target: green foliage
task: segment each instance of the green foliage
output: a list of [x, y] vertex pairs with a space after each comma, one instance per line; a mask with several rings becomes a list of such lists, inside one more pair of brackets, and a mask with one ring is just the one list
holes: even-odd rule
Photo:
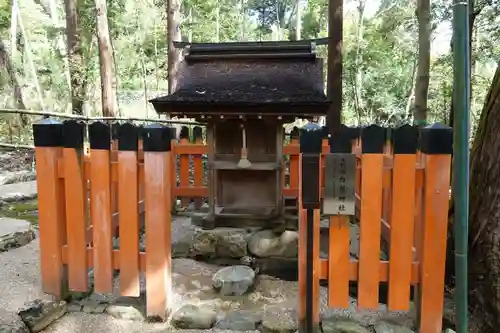
[[[343, 92], [344, 118], [347, 123], [360, 123], [379, 122], [392, 125], [411, 120], [413, 108], [413, 92], [417, 53], [418, 35], [414, 3], [403, 0], [382, 0], [374, 13], [364, 16], [361, 38], [358, 43], [358, 14], [356, 10], [360, 0], [346, 0], [344, 5]], [[128, 114], [144, 111], [145, 100], [135, 101], [145, 95], [149, 98], [166, 90], [167, 62], [166, 1], [109, 0], [107, 9], [116, 65], [118, 95], [123, 97], [119, 107], [131, 110]], [[69, 102], [69, 91], [66, 60], [64, 7], [62, 2], [58, 2], [58, 24], [33, 0], [19, 1], [21, 15], [26, 31], [18, 30], [18, 49], [12, 60], [28, 107], [39, 109], [41, 105], [35, 87], [30, 61], [32, 61], [41, 87], [44, 103], [53, 111], [66, 110]], [[276, 37], [274, 32], [279, 26], [281, 38], [293, 38], [297, 0], [182, 0], [180, 28], [182, 39], [203, 42], [250, 40], [269, 40]], [[484, 96], [491, 79], [494, 66], [500, 54], [500, 44], [495, 42], [500, 39], [500, 6], [497, 0], [475, 0], [474, 7], [476, 15], [474, 29], [472, 79], [473, 88], [472, 99], [473, 120], [482, 107]], [[449, 46], [445, 45], [441, 53], [432, 50], [430, 83], [428, 100], [430, 121], [446, 121], [450, 110], [453, 72]], [[81, 22], [85, 73], [89, 83], [87, 90], [87, 107], [91, 109], [99, 105], [100, 91], [98, 50], [96, 42], [95, 5], [94, 0], [80, 0], [78, 9]], [[327, 37], [328, 5], [326, 0], [301, 0], [302, 24], [302, 38]], [[451, 0], [431, 3], [433, 37], [451, 22]], [[0, 37], [10, 46], [11, 0], [0, 1]], [[0, 101], [5, 106], [12, 105], [11, 89], [4, 89], [9, 83], [5, 71], [0, 70], [0, 82], [3, 86]], [[318, 47], [318, 54], [326, 59], [327, 47]], [[362, 106], [356, 104], [357, 93], [363, 98]], [[359, 92], [355, 86], [360, 83]]]

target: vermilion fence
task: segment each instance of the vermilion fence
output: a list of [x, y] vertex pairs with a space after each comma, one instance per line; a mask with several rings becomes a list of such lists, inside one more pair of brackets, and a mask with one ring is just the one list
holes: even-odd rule
[[[198, 208], [208, 191], [204, 183], [205, 173], [203, 156], [208, 150], [200, 127], [195, 127], [191, 133], [183, 128], [178, 143], [174, 140], [170, 129], [159, 125], [141, 128], [124, 123], [112, 134], [111, 126], [97, 122], [88, 126], [90, 148], [87, 153], [84, 148], [84, 124], [73, 121], [58, 123], [47, 119], [34, 126], [38, 190], [42, 280], [44, 292], [62, 298], [68, 290], [85, 291], [89, 290], [88, 269], [94, 268], [95, 292], [108, 293], [113, 291], [113, 271], [120, 270], [120, 295], [139, 296], [139, 273], [146, 273], [147, 315], [166, 319], [171, 297], [171, 218], [174, 199], [179, 196], [185, 205], [193, 198]], [[353, 152], [357, 156], [356, 187], [358, 216], [360, 220], [360, 255], [358, 261], [349, 258], [349, 220], [345, 217], [330, 217], [330, 244], [328, 261], [319, 257], [319, 211], [315, 211], [315, 280], [329, 280], [329, 305], [333, 307], [347, 307], [349, 281], [358, 281], [358, 307], [363, 308], [378, 308], [379, 283], [389, 283], [389, 310], [409, 310], [410, 285], [418, 286], [419, 332], [434, 333], [440, 331], [442, 317], [445, 255], [451, 149], [450, 128], [431, 127], [421, 132], [421, 142], [418, 150], [413, 128], [407, 127], [393, 131], [393, 140], [388, 140], [375, 152], [366, 152], [364, 145], [368, 141], [369, 127], [350, 138]], [[285, 146], [284, 162], [288, 175], [284, 181], [284, 196], [297, 198], [300, 190], [300, 150], [297, 131], [293, 131], [289, 142]], [[389, 260], [384, 261], [379, 258], [381, 237], [389, 243]], [[141, 251], [139, 241], [142, 213], [145, 219], [146, 251]], [[299, 263], [303, 263], [305, 232], [299, 232]], [[303, 298], [304, 266], [299, 264], [300, 293]], [[114, 250], [112, 240], [114, 234], [120, 237], [120, 247]], [[299, 228], [304, 229], [304, 213], [300, 210]], [[323, 142], [323, 153], [328, 153], [330, 149], [326, 138]], [[411, 142], [404, 150], [398, 142]], [[314, 312], [317, 317], [319, 311], [316, 305]], [[314, 294], [320, 290], [317, 282]]]

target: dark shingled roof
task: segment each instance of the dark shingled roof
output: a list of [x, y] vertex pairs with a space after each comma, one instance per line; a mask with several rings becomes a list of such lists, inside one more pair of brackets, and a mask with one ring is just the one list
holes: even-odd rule
[[321, 59], [316, 59], [313, 48], [309, 45], [288, 44], [285, 48], [278, 44], [254, 43], [232, 43], [230, 47], [217, 45], [212, 52], [209, 44], [204, 44], [197, 49], [191, 45], [184, 60], [178, 65], [176, 90], [170, 95], [160, 97], [150, 100], [158, 112], [196, 114], [201, 114], [215, 110], [222, 113], [229, 112], [242, 112], [242, 106], [248, 112], [253, 109], [259, 112], [280, 113], [302, 113], [325, 115], [330, 103], [325, 96], [323, 84], [323, 65]]

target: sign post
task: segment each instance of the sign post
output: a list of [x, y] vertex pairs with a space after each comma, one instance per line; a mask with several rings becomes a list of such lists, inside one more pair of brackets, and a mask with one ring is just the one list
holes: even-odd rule
[[305, 304], [305, 319], [300, 318], [299, 329], [299, 333], [313, 333], [319, 330], [318, 324], [314, 316], [314, 302], [317, 302], [313, 295], [314, 289], [314, 225], [314, 210], [320, 208], [320, 181], [319, 177], [320, 171], [320, 160], [323, 134], [319, 126], [311, 124], [302, 129], [300, 140], [300, 156], [301, 160], [300, 187], [301, 191], [300, 196], [302, 205], [301, 209], [306, 209], [306, 263]]

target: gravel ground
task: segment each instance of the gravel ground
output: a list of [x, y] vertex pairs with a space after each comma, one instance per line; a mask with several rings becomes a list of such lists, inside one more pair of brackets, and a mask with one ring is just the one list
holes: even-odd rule
[[[44, 295], [41, 291], [41, 283], [39, 275], [38, 254], [38, 241], [36, 240], [25, 246], [0, 254], [0, 264], [10, 269], [0, 271], [0, 310], [0, 324], [9, 324], [18, 319], [17, 312], [27, 302], [37, 299], [50, 299], [50, 296]], [[106, 332], [115, 333], [150, 332], [172, 333], [181, 331], [173, 329], [166, 324], [156, 323], [143, 323], [116, 319], [108, 315], [100, 314], [70, 313], [57, 321], [44, 332], [51, 333], [75, 332], [82, 333]], [[246, 310], [254, 310], [262, 312], [276, 311], [279, 316], [279, 309], [297, 309], [297, 283], [292, 281], [284, 281], [271, 277], [261, 276], [256, 288], [249, 296], [230, 300], [219, 299], [229, 311], [237, 309]], [[217, 270], [217, 266], [200, 263], [189, 259], [175, 259], [173, 267], [174, 290], [173, 305], [174, 309], [185, 303], [198, 303], [218, 298], [211, 288], [211, 275]], [[355, 308], [355, 300], [351, 299], [350, 308], [345, 310], [333, 310], [327, 308], [327, 289], [322, 287], [319, 292], [322, 315], [337, 314], [350, 317], [366, 324], [371, 324], [381, 317], [392, 317], [401, 323], [410, 324], [412, 320], [410, 314], [388, 314], [384, 305], [381, 305], [380, 311], [360, 311]], [[186, 331], [182, 332], [202, 333], [211, 331]], [[114, 286], [119, 287], [119, 278]], [[144, 286], [145, 282], [143, 278], [140, 285]], [[214, 330], [212, 332], [225, 332]]]

